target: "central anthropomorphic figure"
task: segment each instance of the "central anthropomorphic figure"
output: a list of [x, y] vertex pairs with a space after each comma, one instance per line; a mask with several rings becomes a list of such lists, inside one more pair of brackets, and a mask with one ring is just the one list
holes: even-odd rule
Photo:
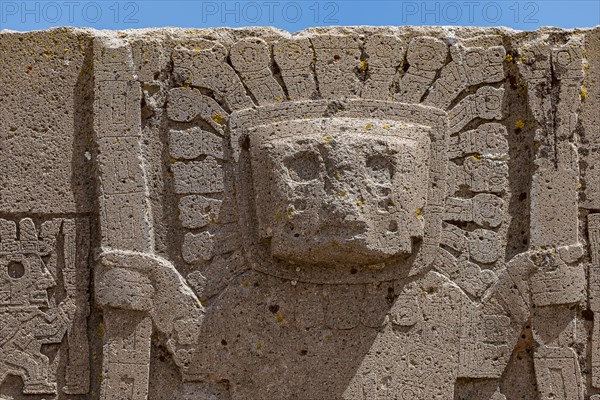
[[[356, 354], [343, 355], [357, 372], [346, 382], [347, 388], [336, 395], [349, 399], [387, 398], [394, 393], [404, 399], [431, 398], [450, 399], [458, 358], [458, 328], [461, 295], [433, 275], [414, 284], [396, 279], [390, 282], [348, 283], [343, 278], [363, 275], [358, 281], [370, 280], [367, 276], [387, 268], [396, 269], [398, 278], [407, 277], [424, 234], [424, 211], [428, 196], [430, 171], [431, 127], [392, 120], [339, 117], [269, 124], [249, 134], [260, 237], [269, 241], [273, 258], [310, 270], [336, 267], [340, 285], [322, 288], [328, 294], [315, 304], [317, 311], [323, 309], [331, 316], [338, 315], [339, 325], [327, 318], [317, 328], [327, 331], [324, 341], [306, 342], [307, 356], [324, 357], [314, 365], [331, 362], [338, 351], [342, 354], [358, 346]], [[382, 302], [386, 295], [389, 303], [378, 311], [383, 320], [368, 321], [366, 313], [375, 311], [365, 307], [379, 296]], [[364, 330], [378, 325], [384, 328], [376, 334], [370, 331], [372, 343], [369, 349], [361, 337]], [[338, 334], [346, 337], [347, 350], [336, 343]], [[334, 298], [337, 291], [354, 293], [350, 298]], [[320, 356], [308, 349], [322, 347]], [[331, 379], [337, 368], [327, 368]], [[393, 321], [386, 320], [385, 312], [391, 313]]]
[[[231, 117], [233, 156], [237, 161], [238, 208], [252, 210], [242, 217], [244, 256], [252, 269], [238, 276], [207, 311], [202, 330], [210, 341], [189, 368], [209, 371], [230, 383], [231, 398], [240, 398], [251, 390], [257, 398], [352, 399], [451, 399], [458, 376], [499, 377], [513, 349], [505, 336], [511, 322], [497, 303], [483, 311], [450, 279], [433, 270], [442, 234], [444, 202], [446, 196], [448, 136], [445, 112], [424, 106], [361, 100], [339, 102], [315, 101], [290, 106], [241, 111]], [[495, 257], [496, 236], [483, 234], [463, 241], [487, 257]], [[480, 220], [491, 221], [501, 219], [502, 203], [493, 200]], [[489, 286], [498, 279], [490, 270], [483, 274], [476, 268], [470, 279]], [[488, 147], [505, 147], [504, 139], [492, 132]], [[460, 352], [461, 344], [470, 351], [462, 361]]]

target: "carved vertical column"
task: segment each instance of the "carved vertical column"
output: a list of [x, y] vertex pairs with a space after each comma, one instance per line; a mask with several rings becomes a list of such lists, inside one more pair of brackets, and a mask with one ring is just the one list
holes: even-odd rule
[[592, 338], [591, 342], [592, 348], [592, 378], [591, 383], [593, 387], [600, 388], [600, 324], [596, 314], [600, 312], [600, 214], [590, 214], [588, 217], [588, 232], [590, 247], [590, 251], [592, 262], [589, 269], [589, 308], [594, 314], [594, 320]]
[[[537, 150], [535, 162], [537, 169], [532, 178], [531, 189], [531, 209], [530, 244], [536, 269], [530, 280], [530, 289], [534, 307], [532, 321], [534, 338], [538, 345], [535, 351], [534, 360], [537, 384], [542, 398], [552, 397], [563, 400], [583, 400], [582, 378], [575, 350], [570, 347], [575, 338], [576, 309], [568, 306], [580, 303], [584, 298], [585, 277], [583, 268], [578, 262], [584, 252], [578, 236], [578, 192], [579, 176], [576, 128], [579, 109], [581, 102], [579, 90], [583, 77], [582, 59], [583, 49], [577, 40], [573, 39], [566, 44], [554, 47], [538, 44], [523, 52], [519, 66], [520, 72], [527, 80], [529, 105], [535, 121], [535, 143]], [[555, 326], [561, 319], [563, 323], [561, 331], [551, 331], [548, 327]]]
[[[538, 168], [532, 180], [531, 229], [531, 247], [578, 245], [578, 195], [579, 173], [575, 131], [578, 113], [581, 103], [579, 88], [583, 80], [582, 51], [581, 43], [571, 42], [565, 45], [550, 49], [545, 47], [524, 55], [525, 63], [531, 62], [529, 66], [522, 65], [521, 70], [528, 79], [530, 108], [535, 119], [536, 128], [536, 164]], [[557, 90], [559, 94], [555, 104], [550, 104], [549, 96], [539, 96], [542, 90]], [[547, 74], [545, 79], [537, 77], [543, 70]], [[557, 83], [549, 82], [551, 74], [555, 77]], [[556, 112], [549, 111], [554, 107]]]
[[67, 333], [69, 347], [65, 381], [67, 385], [62, 389], [68, 394], [88, 394], [90, 382], [89, 359], [89, 347], [87, 333], [87, 319], [90, 312], [88, 291], [90, 274], [88, 264], [90, 223], [86, 218], [63, 219], [62, 231], [64, 236], [64, 265], [62, 273], [66, 292], [76, 305], [72, 325]]
[[[99, 179], [99, 196], [101, 239], [102, 250], [117, 250], [149, 252], [152, 248], [140, 138], [141, 134], [140, 85], [134, 78], [131, 48], [126, 42], [112, 38], [96, 38], [94, 44], [94, 71], [95, 83], [94, 114], [94, 131], [97, 148], [97, 172]], [[102, 302], [109, 296], [99, 297], [99, 304], [105, 307], [104, 321], [106, 326], [103, 353], [103, 379], [100, 396], [104, 400], [142, 400], [147, 398], [150, 360], [150, 343], [152, 328], [150, 317], [145, 312], [152, 306], [145, 302], [130, 304], [127, 310], [119, 309], [118, 302]], [[135, 280], [136, 275], [132, 273], [128, 282], [126, 272], [122, 283], [135, 291], [142, 283]], [[116, 295], [126, 296], [131, 293], [125, 291]], [[97, 278], [104, 271], [96, 271]]]

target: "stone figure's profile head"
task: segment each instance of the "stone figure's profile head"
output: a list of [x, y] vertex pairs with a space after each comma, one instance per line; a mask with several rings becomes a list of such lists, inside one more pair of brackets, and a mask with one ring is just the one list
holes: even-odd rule
[[343, 116], [325, 118], [295, 119], [271, 123], [252, 128], [249, 133], [253, 180], [260, 238], [270, 241], [272, 256], [280, 260], [323, 265], [373, 265], [413, 253], [413, 239], [422, 239], [424, 232], [423, 210], [426, 205], [429, 185], [430, 127], [386, 118], [354, 118]]
[[42, 258], [44, 252], [45, 242], [38, 241], [33, 222], [29, 219], [22, 219], [20, 223], [20, 240], [16, 240], [16, 224], [11, 221], [2, 220], [3, 234], [0, 238], [0, 289], [0, 307], [6, 306], [17, 307], [48, 307], [48, 289], [55, 287], [56, 282]]

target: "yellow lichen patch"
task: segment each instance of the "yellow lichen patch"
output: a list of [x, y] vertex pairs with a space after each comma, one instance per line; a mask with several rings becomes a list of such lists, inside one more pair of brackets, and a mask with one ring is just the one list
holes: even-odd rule
[[479, 153], [474, 153], [472, 156], [473, 159], [477, 161], [481, 160], [482, 157], [481, 156]]
[[217, 124], [223, 125], [224, 123], [224, 117], [221, 115], [217, 113], [218, 114], [213, 115], [212, 118]]
[[283, 101], [283, 97], [281, 96], [279, 96], [275, 99], [275, 103], [279, 103]]
[[334, 140], [333, 138], [329, 136], [325, 136], [324, 139], [324, 143], [327, 145]]
[[419, 209], [416, 209], [415, 214], [418, 216], [416, 217], [421, 217], [423, 213], [422, 209], [421, 208], [417, 208]]
[[190, 35], [198, 35], [202, 34], [202, 30], [198, 29], [189, 29], [185, 31], [185, 34]]
[[517, 120], [519, 121], [516, 121], [515, 126], [516, 129], [521, 129], [525, 126], [525, 122], [521, 120]]
[[368, 131], [372, 129], [373, 128], [373, 124], [369, 123], [367, 123], [365, 127], [365, 131]]
[[100, 338], [104, 337], [105, 333], [105, 327], [103, 323], [100, 323], [98, 326], [98, 335]]
[[279, 210], [275, 215], [275, 220], [281, 220], [282, 216], [281, 212]]
[[256, 350], [261, 350], [263, 346], [263, 344], [261, 343], [256, 343], [255, 346]]
[[363, 73], [367, 71], [368, 67], [368, 62], [366, 60], [362, 60], [361, 62], [360, 69], [362, 73], [363, 71]]
[[248, 281], [242, 281], [241, 284], [241, 286], [246, 287], [246, 288], [250, 286], [252, 284]]
[[389, 129], [391, 126], [390, 125], [386, 123], [386, 124], [383, 125], [384, 130], [385, 129]]
[[341, 197], [345, 197], [347, 194], [347, 192], [343, 191], [341, 191], [337, 194]]
[[587, 88], [583, 87], [581, 89], [581, 100], [584, 101], [585, 101], [588, 95], [587, 92]]
[[46, 58], [51, 57], [54, 53], [51, 51], [47, 49], [42, 53]]
[[507, 54], [505, 58], [505, 61], [509, 63], [513, 62], [513, 58], [511, 54]]
[[580, 181], [578, 184], [578, 190], [581, 190], [583, 187], [582, 183]]
[[361, 196], [359, 200], [356, 202], [357, 206], [363, 206], [365, 203], [365, 201], [363, 197]]
[[169, 159], [169, 163], [172, 164], [176, 163], [177, 161], [178, 160], [172, 157]]
[[521, 60], [522, 64], [523, 63], [527, 61], [527, 57], [526, 56], [522, 56], [520, 60]]
[[534, 141], [534, 146], [537, 150], [538, 149], [541, 147], [541, 143], [540, 143], [536, 141], [535, 143]]
[[535, 121], [532, 121], [530, 124], [530, 128], [535, 128]]
[[293, 210], [289, 210], [286, 212], [286, 216], [289, 218], [292, 218], [294, 214], [294, 211]]
[[278, 312], [276, 315], [277, 320], [279, 323], [283, 323], [285, 321], [284, 317], [282, 313]]

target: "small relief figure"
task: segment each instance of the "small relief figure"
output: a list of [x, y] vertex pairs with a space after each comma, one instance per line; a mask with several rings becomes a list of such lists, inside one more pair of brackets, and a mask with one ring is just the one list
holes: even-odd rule
[[[14, 221], [0, 219], [0, 383], [9, 375], [21, 376], [24, 394], [57, 394], [56, 363], [42, 352], [43, 345], [62, 343], [65, 333], [70, 329], [69, 340], [73, 348], [69, 358], [82, 366], [78, 371], [78, 384], [73, 384], [73, 377], [67, 377], [67, 385], [63, 391], [70, 393], [87, 393], [89, 381], [85, 371], [89, 368], [85, 355], [79, 354], [83, 349], [87, 354], [87, 343], [84, 330], [72, 326], [75, 317], [87, 314], [87, 304], [81, 305], [81, 280], [77, 277], [73, 263], [76, 257], [70, 257], [74, 246], [69, 236], [74, 233], [72, 221], [65, 221], [62, 228], [65, 239], [65, 257], [60, 257], [63, 266], [60, 274], [65, 282], [61, 284], [58, 269], [57, 235], [61, 227], [61, 220], [53, 220], [43, 224], [40, 239], [33, 221], [27, 217], [19, 221], [19, 229]], [[59, 299], [57, 287], [64, 291], [64, 298]], [[66, 374], [73, 373], [73, 365], [69, 363]], [[77, 336], [77, 332], [83, 333], [83, 338]]]

